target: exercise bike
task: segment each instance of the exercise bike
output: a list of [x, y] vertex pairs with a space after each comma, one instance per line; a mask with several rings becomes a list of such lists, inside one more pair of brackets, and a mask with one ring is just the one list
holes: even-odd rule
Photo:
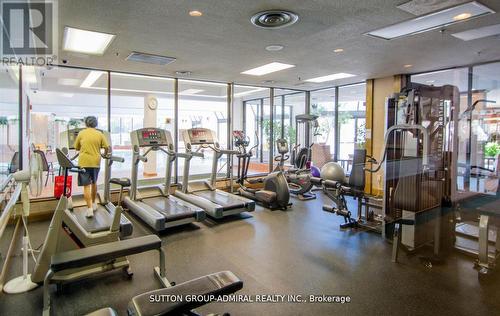
[[[250, 161], [253, 154], [253, 150], [258, 147], [259, 143], [257, 135], [256, 138], [256, 145], [255, 145], [247, 151], [247, 148], [250, 143], [249, 137], [245, 135], [244, 131], [238, 130], [233, 131], [234, 145], [240, 153], [236, 155], [238, 159], [238, 165], [237, 182], [240, 186], [239, 191], [240, 195], [254, 200], [271, 209], [286, 209], [293, 204], [289, 203], [290, 196], [287, 181], [282, 171], [276, 171], [269, 174], [265, 177], [263, 179], [251, 180], [247, 178]], [[246, 182], [252, 184], [263, 183], [264, 185], [263, 189], [254, 189], [250, 188], [245, 185]], [[275, 161], [280, 158], [280, 156], [276, 156]]]

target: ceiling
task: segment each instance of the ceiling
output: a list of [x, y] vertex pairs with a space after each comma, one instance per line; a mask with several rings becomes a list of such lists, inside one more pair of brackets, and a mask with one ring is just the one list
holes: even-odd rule
[[[61, 51], [59, 60], [67, 60], [67, 65], [149, 74], [175, 76], [176, 70], [187, 70], [192, 72], [191, 78], [308, 90], [340, 84], [359, 82], [369, 78], [375, 78], [401, 73], [418, 72], [500, 59], [500, 38], [486, 38], [465, 42], [449, 35], [464, 30], [499, 23], [500, 17], [498, 13], [449, 26], [443, 34], [437, 30], [389, 41], [368, 37], [362, 33], [415, 17], [413, 15], [397, 8], [404, 0], [266, 0], [181, 0], [150, 0], [146, 1], [128, 0], [59, 0], [59, 35], [61, 44], [64, 26], [68, 26], [116, 34], [116, 38], [103, 56], [90, 56]], [[294, 11], [301, 17], [296, 24], [283, 29], [271, 30], [257, 28], [250, 23], [250, 16], [259, 11], [276, 8]], [[137, 51], [175, 57], [176, 61], [166, 66], [149, 65], [124, 60], [131, 51]], [[240, 74], [241, 72], [274, 61], [293, 64], [297, 67], [258, 77]], [[324, 83], [303, 83], [305, 79], [339, 72], [353, 73], [357, 77]], [[499, 13], [500, 2], [495, 0], [480, 0], [484, 4]], [[264, 48], [271, 44], [284, 45], [283, 51], [269, 52]], [[202, 17], [189, 17], [188, 12], [195, 9], [202, 11]], [[335, 48], [344, 48], [344, 53], [333, 53]], [[404, 64], [413, 64], [412, 68], [403, 68]], [[274, 80], [273, 84], [263, 83], [264, 80]], [[441, 0], [424, 0], [433, 3]]]

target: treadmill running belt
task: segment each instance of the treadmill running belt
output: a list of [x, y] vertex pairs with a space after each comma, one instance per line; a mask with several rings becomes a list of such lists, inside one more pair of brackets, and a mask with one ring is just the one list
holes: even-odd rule
[[143, 198], [142, 202], [148, 205], [164, 215], [167, 221], [172, 221], [196, 216], [197, 212], [185, 205], [179, 203], [172, 199], [163, 197]]
[[216, 204], [221, 205], [225, 209], [242, 208], [246, 206], [246, 203], [237, 198], [233, 198], [231, 195], [222, 193], [215, 191], [205, 190], [207, 191], [202, 191], [192, 192], [196, 195], [206, 199]]
[[71, 213], [75, 218], [76, 220], [87, 232], [94, 233], [105, 231], [110, 229], [110, 227], [112, 220], [109, 213], [102, 205], [98, 205], [97, 211], [94, 211], [94, 217], [89, 218], [85, 217], [87, 208], [86, 206], [74, 208]]

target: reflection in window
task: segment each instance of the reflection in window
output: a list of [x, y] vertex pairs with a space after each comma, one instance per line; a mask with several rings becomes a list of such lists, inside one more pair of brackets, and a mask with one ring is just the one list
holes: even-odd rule
[[340, 160], [352, 160], [353, 154], [355, 148], [365, 148], [366, 126], [366, 85], [362, 83], [353, 85], [345, 86], [339, 88], [338, 120], [339, 124], [339, 136], [340, 142], [338, 158]]
[[[53, 175], [58, 173], [58, 164], [54, 150], [63, 146], [68, 142], [60, 138], [62, 132], [71, 129], [84, 126], [83, 120], [86, 115], [95, 115], [98, 119], [98, 129], [107, 130], [107, 72], [58, 67], [23, 67], [23, 77], [25, 81], [26, 93], [32, 108], [30, 118], [30, 142], [37, 149], [44, 153], [47, 162], [44, 166], [44, 181], [48, 180], [42, 194], [44, 197], [53, 195]], [[82, 188], [77, 186], [76, 176], [72, 182], [74, 193], [80, 193]], [[104, 179], [102, 173], [97, 184], [102, 185]], [[69, 155], [74, 156], [75, 152], [71, 151]]]
[[19, 164], [16, 153], [19, 151], [19, 129], [20, 125], [19, 118], [19, 71], [17, 66], [10, 67], [3, 65], [0, 68], [0, 93], [1, 97], [0, 102], [0, 183], [6, 178], [8, 174], [16, 171]]
[[[174, 80], [169, 78], [147, 76], [117, 73], [111, 73], [111, 124], [110, 129], [114, 154], [125, 158], [125, 163], [113, 163], [112, 177], [130, 177], [132, 158], [132, 148], [130, 138], [131, 131], [147, 127], [157, 127], [167, 130], [174, 136]], [[158, 183], [164, 180], [167, 161], [166, 155], [160, 151], [148, 153], [148, 159], [146, 163], [139, 162], [138, 169], [138, 175], [139, 183], [152, 182]], [[157, 108], [150, 105], [156, 102]]]
[[318, 131], [318, 135], [313, 136], [312, 161], [314, 165], [320, 168], [326, 163], [332, 160], [335, 148], [335, 88], [325, 89], [311, 92], [310, 113], [311, 114], [319, 116], [318, 121], [319, 126]]
[[[184, 152], [185, 150], [184, 143], [182, 137], [182, 132], [187, 129], [199, 127], [207, 128], [216, 132], [217, 138], [222, 148], [228, 148], [227, 119], [228, 119], [227, 106], [227, 84], [207, 82], [183, 80], [179, 80], [179, 111], [178, 115], [179, 133], [179, 151]], [[213, 151], [210, 149], [200, 149], [204, 154], [204, 158], [194, 157], [191, 162], [190, 167], [190, 174], [195, 178], [208, 178], [212, 170]], [[224, 178], [227, 174], [226, 162], [228, 157], [224, 155], [219, 159], [218, 170], [218, 175]], [[179, 159], [178, 166], [179, 182], [181, 180], [184, 163], [183, 159]]]

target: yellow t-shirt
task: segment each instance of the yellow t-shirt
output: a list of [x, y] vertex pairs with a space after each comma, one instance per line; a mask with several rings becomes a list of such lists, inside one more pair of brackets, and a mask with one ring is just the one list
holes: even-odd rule
[[103, 148], [108, 148], [109, 146], [108, 142], [105, 137], [103, 133], [93, 128], [87, 128], [81, 131], [80, 131], [75, 141], [74, 147], [79, 153], [79, 157], [78, 166], [85, 168], [99, 168], [100, 166], [101, 157], [100, 150]]

